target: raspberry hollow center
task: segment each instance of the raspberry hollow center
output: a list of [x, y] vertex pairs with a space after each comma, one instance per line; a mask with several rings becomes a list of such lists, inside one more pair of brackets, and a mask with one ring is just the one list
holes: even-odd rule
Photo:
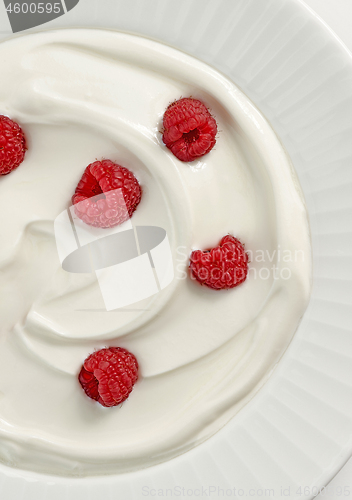
[[185, 133], [183, 134], [183, 138], [185, 141], [185, 142], [189, 144], [194, 142], [198, 140], [200, 136], [200, 132], [199, 132], [198, 128], [196, 128], [190, 131], [191, 132]]
[[163, 134], [162, 139], [167, 148], [181, 161], [190, 162], [209, 153], [216, 143], [217, 126], [216, 122], [205, 105], [200, 100], [190, 98], [183, 98], [170, 104], [165, 111], [163, 118]]

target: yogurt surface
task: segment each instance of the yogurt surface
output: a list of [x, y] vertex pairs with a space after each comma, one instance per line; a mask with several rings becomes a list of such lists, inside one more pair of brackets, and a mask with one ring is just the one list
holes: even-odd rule
[[[22, 126], [29, 146], [24, 162], [10, 174], [0, 178], [0, 319], [0, 461], [15, 467], [62, 475], [84, 475], [118, 473], [149, 466], [181, 454], [213, 435], [248, 402], [266, 380], [290, 342], [308, 303], [311, 283], [311, 261], [309, 229], [304, 201], [294, 169], [270, 125], [241, 91], [217, 71], [186, 54], [144, 38], [106, 30], [69, 29], [28, 35], [1, 43], [2, 78], [0, 82], [0, 114], [6, 114]], [[55, 241], [54, 220], [66, 208], [86, 165], [105, 157], [132, 170], [143, 188], [142, 200], [131, 220], [133, 226], [147, 225], [165, 228], [171, 246], [175, 276], [171, 284], [154, 296], [117, 310], [106, 311], [95, 274], [72, 274], [61, 269]], [[162, 115], [170, 102], [189, 95], [207, 104], [219, 126], [216, 148], [198, 161], [187, 164], [177, 160], [161, 141]], [[140, 378], [127, 401], [120, 407], [105, 409], [85, 395], [76, 378], [84, 360], [94, 349], [120, 345], [135, 354], [140, 366]], [[243, 241], [252, 261], [246, 282], [233, 290], [213, 291], [190, 279], [187, 271], [191, 250], [217, 246], [221, 238], [229, 233]]]

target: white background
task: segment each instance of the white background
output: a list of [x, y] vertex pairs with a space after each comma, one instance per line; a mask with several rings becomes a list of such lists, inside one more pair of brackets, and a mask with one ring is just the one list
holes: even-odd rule
[[[308, 6], [334, 31], [352, 54], [352, 0], [305, 0], [301, 2]], [[352, 499], [352, 458], [346, 465], [335, 477], [328, 486], [325, 495], [321, 494], [316, 497], [317, 500], [339, 500], [343, 499], [348, 500]]]

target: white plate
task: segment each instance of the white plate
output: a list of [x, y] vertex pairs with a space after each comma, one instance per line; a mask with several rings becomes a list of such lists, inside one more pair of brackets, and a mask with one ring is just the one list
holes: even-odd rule
[[171, 45], [203, 60], [231, 78], [254, 102], [271, 123], [291, 156], [305, 195], [311, 223], [314, 263], [314, 284], [310, 305], [290, 346], [268, 382], [248, 405], [217, 434], [193, 450], [164, 464], [137, 472], [112, 477], [76, 479], [57, 478], [19, 471], [4, 467], [0, 467], [0, 499], [5, 500], [21, 499], [30, 500], [83, 500], [99, 498], [128, 500], [155, 496], [159, 498], [206, 496], [212, 486], [213, 498], [233, 497], [252, 498], [266, 497], [311, 498], [339, 469], [352, 453], [352, 303], [352, 149], [351, 130], [352, 104], [352, 59], [326, 27], [296, 0], [129, 0], [128, 4], [123, 0], [82, 0], [71, 12], [42, 27], [79, 26], [100, 26], [138, 33]]

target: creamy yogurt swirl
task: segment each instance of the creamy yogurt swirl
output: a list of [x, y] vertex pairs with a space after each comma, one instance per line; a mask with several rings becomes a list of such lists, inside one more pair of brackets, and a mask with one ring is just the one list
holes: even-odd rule
[[[21, 123], [27, 137], [28, 149], [24, 163], [10, 175], [0, 178], [0, 274], [0, 461], [16, 467], [63, 475], [83, 475], [117, 473], [149, 466], [176, 456], [210, 437], [238, 412], [266, 380], [293, 336], [309, 300], [311, 267], [309, 228], [304, 200], [292, 165], [270, 125], [241, 91], [217, 71], [186, 54], [147, 39], [105, 30], [69, 29], [22, 36], [0, 44], [2, 78], [0, 82], [0, 112]], [[166, 229], [174, 258], [175, 278], [171, 284], [155, 296], [122, 309], [107, 312], [94, 274], [70, 274], [60, 267], [54, 236], [54, 219], [70, 205], [70, 199], [85, 167], [96, 159], [108, 158], [132, 170], [143, 188], [143, 199], [131, 220], [134, 225], [154, 225]], [[199, 161], [188, 164], [178, 161], [162, 144], [160, 132], [163, 112], [169, 103], [183, 96], [199, 98], [210, 108], [220, 130], [215, 149]], [[94, 349], [112, 345], [125, 347], [136, 355], [140, 365], [140, 378], [128, 400], [120, 407], [104, 408], [85, 396], [76, 378], [83, 361]], [[228, 232], [243, 241], [252, 258], [248, 280], [237, 289], [220, 291], [210, 290], [191, 280], [186, 271], [191, 250], [213, 247]]]

